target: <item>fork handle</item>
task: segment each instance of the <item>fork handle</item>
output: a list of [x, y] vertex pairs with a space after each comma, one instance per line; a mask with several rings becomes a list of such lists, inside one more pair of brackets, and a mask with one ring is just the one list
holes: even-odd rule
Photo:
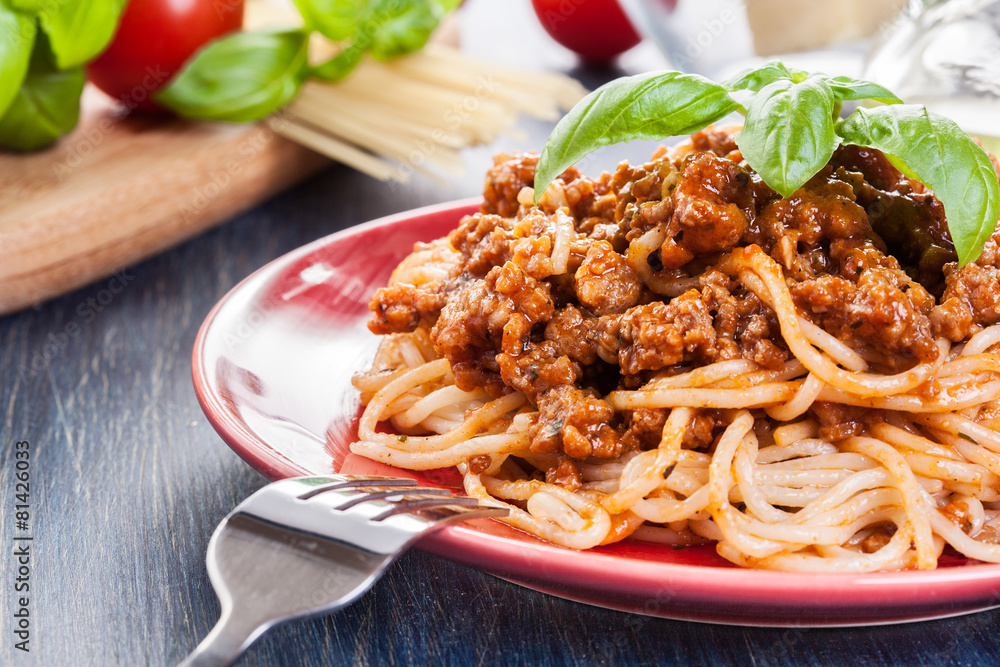
[[224, 667], [232, 664], [242, 653], [266, 628], [263, 623], [234, 614], [231, 607], [223, 610], [219, 620], [210, 632], [196, 648], [185, 659], [178, 667]]

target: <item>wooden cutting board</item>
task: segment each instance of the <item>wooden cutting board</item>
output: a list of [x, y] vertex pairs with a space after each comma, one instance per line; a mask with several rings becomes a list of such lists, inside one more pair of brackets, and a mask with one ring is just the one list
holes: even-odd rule
[[126, 114], [95, 88], [85, 91], [80, 125], [51, 149], [29, 154], [0, 153], [0, 314], [12, 312], [97, 280], [195, 235], [213, 225], [255, 205], [327, 164], [326, 158], [281, 137], [259, 124], [238, 125], [197, 123], [170, 118]]
[[[27, 307], [93, 282], [183, 241], [258, 204], [330, 163], [328, 158], [272, 132], [264, 123], [239, 125], [184, 121], [173, 117], [125, 113], [115, 102], [88, 84], [83, 94], [79, 126], [49, 149], [23, 155], [0, 152], [0, 316]], [[288, 25], [287, 8], [279, 10], [264, 2], [247, 2], [246, 26]], [[447, 15], [429, 41], [457, 49], [461, 40], [458, 15]], [[328, 53], [317, 43], [318, 53]]]

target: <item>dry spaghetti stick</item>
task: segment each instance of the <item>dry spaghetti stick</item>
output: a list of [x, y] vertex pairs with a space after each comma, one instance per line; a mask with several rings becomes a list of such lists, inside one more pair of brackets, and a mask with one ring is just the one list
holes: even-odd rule
[[433, 60], [447, 68], [468, 70], [474, 74], [486, 73], [500, 80], [525, 89], [541, 96], [552, 96], [561, 108], [569, 109], [587, 94], [587, 90], [575, 80], [567, 77], [547, 72], [537, 71], [526, 72], [490, 62], [480, 61], [440, 45], [430, 44], [421, 53], [429, 60]]
[[[426, 86], [419, 105], [412, 104], [416, 100], [408, 100], [404, 107], [409, 117], [434, 127], [452, 126], [455, 131], [464, 130], [470, 143], [483, 143], [491, 140], [516, 120], [516, 113], [490, 100], [476, 100], [475, 104], [467, 104], [467, 99], [444, 95], [440, 91]], [[315, 85], [316, 93], [328, 92], [334, 99], [353, 98], [368, 104], [386, 108], [400, 105], [400, 99], [394, 91], [395, 84], [391, 82], [382, 87], [363, 87], [352, 83], [352, 79], [336, 85]], [[331, 101], [331, 108], [336, 108], [336, 101]]]
[[327, 109], [308, 99], [295, 101], [288, 110], [302, 121], [322, 129], [330, 134], [345, 138], [350, 137], [353, 142], [387, 157], [406, 162], [415, 168], [420, 168], [410, 157], [416, 152], [422, 159], [454, 173], [461, 173], [461, 161], [457, 154], [443, 146], [439, 147], [435, 150], [420, 150], [414, 141], [386, 130], [376, 129], [370, 125], [345, 116], [336, 116], [329, 114]]
[[[435, 110], [459, 109], [471, 107], [469, 96], [459, 91], [450, 90], [392, 75], [383, 68], [370, 68], [358, 73], [358, 78], [353, 77], [341, 84], [346, 87], [371, 96], [398, 104], [400, 99], [406, 99], [408, 104], [418, 106], [422, 105]], [[513, 111], [492, 99], [478, 99], [474, 109], [469, 109], [477, 114], [494, 114], [499, 119], [514, 117]], [[366, 77], [364, 89], [351, 83]]]
[[402, 182], [408, 181], [408, 176], [379, 159], [348, 144], [316, 130], [285, 118], [280, 121], [268, 120], [269, 127], [276, 133], [306, 146], [324, 155], [356, 169], [372, 177], [382, 181], [395, 180]]
[[[370, 109], [377, 109], [391, 119], [404, 118], [417, 125], [431, 128], [443, 126], [443, 112], [439, 109], [414, 108], [407, 105], [389, 105], [383, 101], [371, 99], [335, 85], [310, 82], [304, 89], [310, 98], [333, 109], [346, 109], [354, 116], [363, 116]], [[447, 130], [467, 144], [475, 140], [475, 133], [460, 123], [454, 123]], [[494, 131], [499, 132], [498, 126]]]
[[516, 109], [543, 120], [558, 120], [560, 113], [559, 105], [555, 101], [544, 99], [512, 84], [508, 81], [499, 80], [489, 72], [477, 73], [474, 78], [470, 78], [463, 72], [440, 68], [433, 69], [425, 66], [419, 61], [400, 59], [391, 64], [392, 70], [409, 79], [464, 92], [478, 99], [491, 99], [501, 101], [511, 108]]
[[[365, 121], [370, 125], [385, 128], [391, 128], [413, 139], [430, 139], [441, 145], [456, 149], [464, 147], [467, 143], [466, 137], [443, 127], [436, 127], [416, 121], [410, 115], [395, 113], [380, 105], [365, 103], [349, 97], [344, 97], [336, 103], [336, 113], [340, 116], [348, 116], [354, 119]], [[329, 109], [329, 100], [323, 94], [315, 94], [318, 86], [308, 81], [303, 87], [296, 102], [308, 100], [317, 105], [321, 105]]]

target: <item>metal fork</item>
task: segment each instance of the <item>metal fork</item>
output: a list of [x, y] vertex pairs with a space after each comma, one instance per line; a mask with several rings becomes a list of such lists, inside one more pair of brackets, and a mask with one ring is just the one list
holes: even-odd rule
[[447, 489], [418, 487], [413, 479], [329, 475], [291, 478], [268, 484], [241, 503], [219, 524], [209, 543], [206, 561], [210, 579], [221, 603], [221, 616], [215, 627], [185, 660], [181, 667], [202, 667], [231, 664], [263, 632], [281, 622], [331, 612], [352, 602], [372, 586], [389, 564], [419, 537], [450, 523], [476, 518], [506, 516], [507, 509], [482, 506], [473, 498], [452, 496]]

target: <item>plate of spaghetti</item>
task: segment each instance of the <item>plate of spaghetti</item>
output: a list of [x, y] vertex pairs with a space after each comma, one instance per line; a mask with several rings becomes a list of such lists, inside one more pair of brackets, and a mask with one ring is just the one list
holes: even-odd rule
[[420, 547], [541, 591], [600, 606], [679, 619], [755, 625], [857, 625], [937, 618], [1000, 606], [1000, 254], [1000, 234], [992, 237], [978, 260], [958, 268], [938, 199], [873, 149], [842, 146], [822, 170], [790, 198], [777, 195], [740, 161], [732, 130], [709, 128], [641, 163], [590, 178], [571, 167], [534, 203], [535, 155], [499, 155], [487, 175], [482, 199], [423, 209], [348, 229], [294, 251], [247, 278], [216, 306], [199, 332], [192, 361], [197, 396], [214, 426], [240, 456], [270, 478], [337, 471], [404, 475], [453, 488], [511, 510], [506, 525], [491, 521], [444, 529]]

